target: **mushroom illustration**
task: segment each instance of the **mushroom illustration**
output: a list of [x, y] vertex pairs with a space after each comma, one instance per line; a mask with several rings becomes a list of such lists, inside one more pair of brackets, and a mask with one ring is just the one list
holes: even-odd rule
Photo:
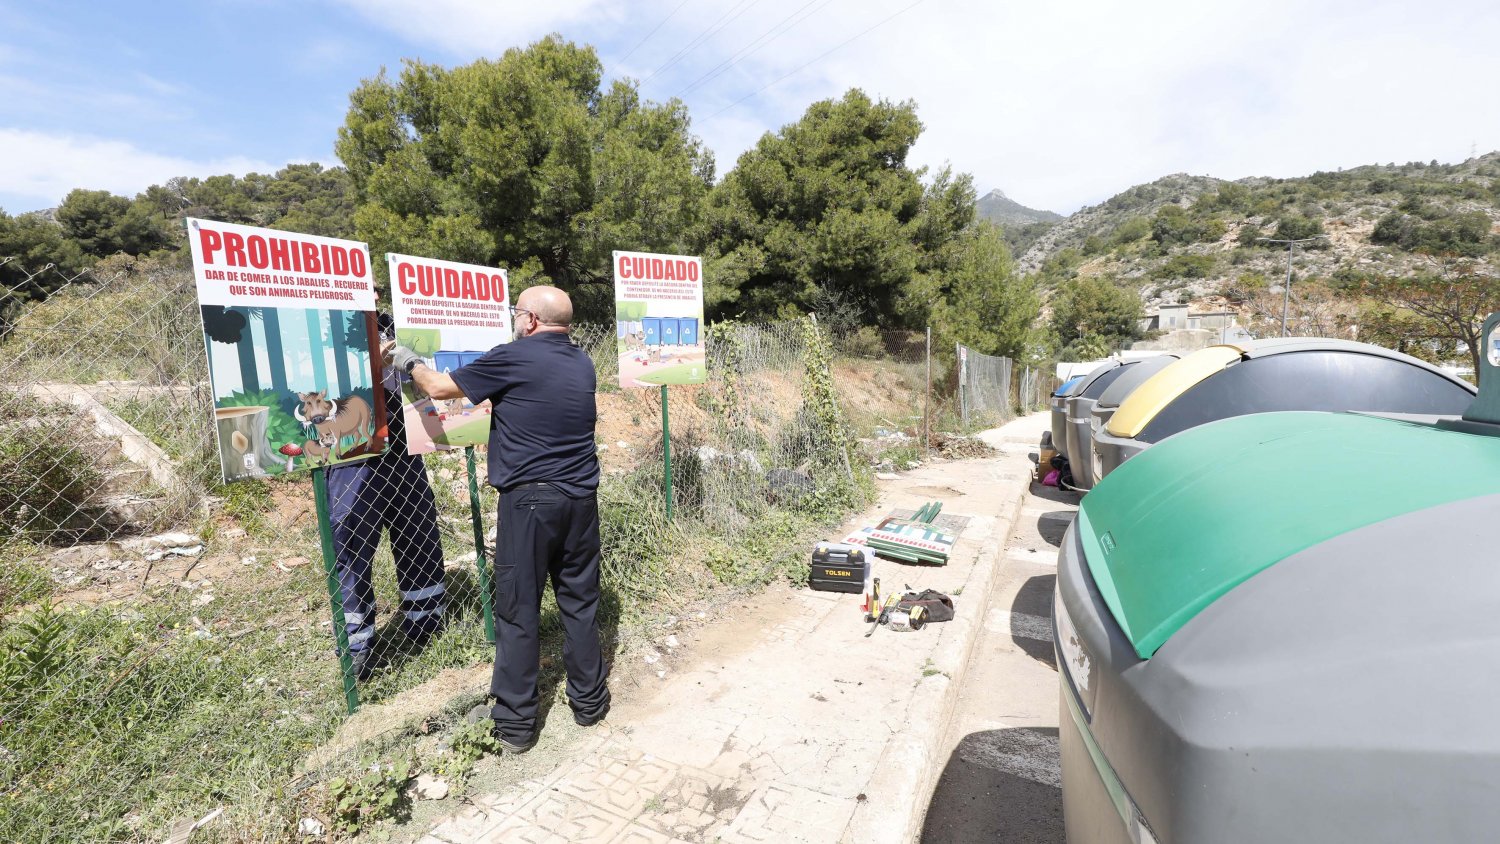
[[286, 471], [294, 471], [294, 458], [303, 454], [303, 449], [296, 444], [288, 442], [279, 449], [280, 453], [287, 456]]

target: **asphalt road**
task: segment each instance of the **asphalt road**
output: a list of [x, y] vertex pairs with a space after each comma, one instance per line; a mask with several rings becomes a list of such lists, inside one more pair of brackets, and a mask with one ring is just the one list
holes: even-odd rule
[[[1008, 543], [986, 612], [985, 626], [974, 648], [945, 741], [947, 762], [928, 805], [921, 841], [933, 844], [1060, 844], [1064, 842], [1058, 751], [1058, 687], [1051, 635], [1051, 604], [1056, 575], [1056, 551], [1064, 532], [1076, 514], [1078, 495], [1032, 484]], [[1035, 444], [1007, 443], [1006, 450], [1035, 451]]]

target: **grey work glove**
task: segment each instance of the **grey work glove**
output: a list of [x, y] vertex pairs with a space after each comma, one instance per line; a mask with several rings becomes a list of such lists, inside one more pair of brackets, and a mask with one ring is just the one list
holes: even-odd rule
[[406, 347], [399, 345], [390, 350], [390, 357], [392, 365], [409, 376], [416, 365], [424, 363], [424, 359], [413, 351]]

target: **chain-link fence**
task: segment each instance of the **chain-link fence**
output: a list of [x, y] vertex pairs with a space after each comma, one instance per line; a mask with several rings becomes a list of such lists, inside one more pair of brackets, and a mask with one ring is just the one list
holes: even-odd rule
[[[326, 746], [345, 714], [349, 685], [365, 703], [388, 702], [451, 669], [478, 669], [494, 657], [485, 628], [486, 562], [494, 542], [496, 496], [462, 450], [411, 457], [397, 451], [325, 470], [334, 565], [325, 572], [317, 508], [306, 471], [221, 485], [215, 402], [208, 381], [207, 353], [225, 355], [241, 372], [238, 406], [263, 416], [271, 453], [298, 465], [311, 446], [327, 442], [311, 408], [281, 395], [317, 392], [372, 401], [379, 383], [360, 391], [358, 353], [339, 357], [337, 332], [358, 330], [353, 321], [301, 326], [264, 312], [243, 314], [244, 344], [206, 340], [190, 272], [165, 262], [121, 260], [75, 278], [45, 267], [0, 290], [0, 358], [8, 370], [0, 390], [0, 812], [0, 841], [160, 841], [176, 823], [225, 807], [216, 837], [232, 840], [295, 839], [296, 813], [328, 795], [305, 785], [360, 764], [358, 751]], [[597, 362], [606, 645], [618, 642], [620, 621], [645, 607], [684, 601], [716, 584], [755, 584], [802, 564], [799, 533], [841, 513], [864, 495], [832, 386], [830, 343], [810, 322], [709, 327], [709, 384], [669, 391], [677, 519], [669, 526], [663, 508], [661, 394], [653, 389], [619, 389], [613, 327], [577, 326], [572, 337]], [[544, 644], [543, 688], [555, 691], [561, 672], [560, 641]], [[417, 413], [483, 415], [463, 401]], [[558, 628], [550, 595], [542, 617], [544, 640]], [[334, 623], [340, 615], [351, 660], [341, 663]], [[323, 349], [321, 361], [294, 359], [292, 347]], [[387, 392], [392, 418], [411, 424]]]
[[966, 427], [999, 424], [1025, 414], [1046, 409], [1049, 395], [1057, 383], [1050, 369], [1018, 365], [1008, 358], [984, 354], [959, 344], [956, 349], [958, 373], [957, 377], [960, 409]]
[[961, 415], [964, 427], [997, 425], [1014, 418], [1016, 406], [1012, 386], [1013, 363], [1010, 359], [981, 353], [960, 344], [957, 348], [958, 366], [958, 385]]
[[1049, 397], [1058, 383], [1050, 368], [1040, 368], [1029, 366], [1023, 366], [1019, 377], [1016, 381], [1016, 407], [1019, 413], [1030, 413], [1047, 409]]

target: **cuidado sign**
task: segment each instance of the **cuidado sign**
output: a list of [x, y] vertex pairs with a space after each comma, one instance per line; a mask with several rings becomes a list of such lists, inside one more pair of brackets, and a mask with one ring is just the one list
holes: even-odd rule
[[[387, 255], [397, 342], [422, 356], [433, 370], [446, 373], [474, 362], [496, 346], [511, 341], [512, 327], [508, 303], [508, 276], [504, 270], [392, 253]], [[490, 424], [490, 402], [475, 406], [464, 398], [436, 402], [407, 383], [404, 388], [404, 420], [408, 452], [414, 454], [487, 443]]]
[[266, 476], [364, 458], [382, 452], [387, 434], [383, 391], [375, 389], [379, 352], [375, 318], [376, 298], [367, 245], [360, 242], [190, 218], [186, 222], [204, 331], [222, 475], [226, 481]]
[[618, 251], [613, 253], [613, 271], [615, 283], [617, 348], [619, 356], [619, 384], [626, 388], [705, 383], [707, 378], [703, 332], [703, 269], [701, 257]]

